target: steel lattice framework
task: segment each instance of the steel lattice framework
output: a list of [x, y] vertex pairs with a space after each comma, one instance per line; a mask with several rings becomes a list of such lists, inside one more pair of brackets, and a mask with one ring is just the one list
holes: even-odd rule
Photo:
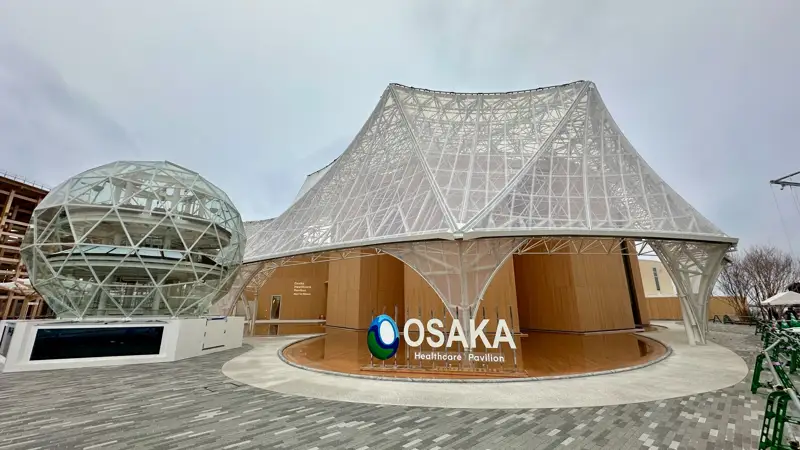
[[[234, 300], [246, 289], [256, 289], [282, 261], [309, 260], [332, 254], [350, 258], [377, 251], [394, 255], [420, 273], [440, 295], [451, 313], [474, 309], [497, 268], [510, 254], [561, 240], [563, 249], [580, 253], [587, 242], [612, 242], [619, 252], [624, 239], [646, 241], [665, 263], [679, 288], [685, 313], [692, 342], [704, 342], [705, 321], [700, 319], [721, 266], [722, 255], [738, 241], [726, 235], [668, 186], [634, 149], [613, 120], [593, 82], [581, 81], [542, 89], [492, 94], [468, 94], [425, 90], [394, 84], [386, 88], [371, 116], [346, 151], [305, 185], [298, 199], [278, 218], [249, 225], [244, 270], [224, 305]], [[697, 266], [687, 270], [689, 260]]]
[[51, 191], [36, 208], [21, 250], [33, 286], [60, 317], [81, 319], [90, 316], [196, 316], [205, 313], [213, 302], [221, 298], [233, 285], [243, 257], [245, 245], [245, 230], [238, 211], [225, 193], [196, 173], [169, 162], [120, 161], [94, 168], [69, 179]]

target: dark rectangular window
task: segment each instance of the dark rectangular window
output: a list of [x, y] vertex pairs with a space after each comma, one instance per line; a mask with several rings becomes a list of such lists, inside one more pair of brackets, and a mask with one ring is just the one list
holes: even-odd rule
[[146, 326], [144, 327], [108, 327], [74, 328], [38, 328], [30, 360], [44, 360], [141, 355], [159, 355], [163, 333], [163, 326]]
[[657, 291], [661, 291], [660, 282], [659, 280], [657, 268], [654, 267], [652, 268], [655, 285], [655, 287]]

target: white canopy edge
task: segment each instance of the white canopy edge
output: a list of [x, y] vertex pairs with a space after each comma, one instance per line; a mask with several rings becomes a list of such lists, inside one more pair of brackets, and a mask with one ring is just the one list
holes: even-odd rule
[[[738, 244], [738, 238], [725, 237], [714, 235], [707, 235], [683, 233], [641, 231], [634, 234], [626, 230], [614, 231], [566, 229], [542, 229], [540, 230], [506, 230], [474, 232], [460, 235], [460, 239], [469, 240], [492, 237], [526, 237], [533, 238], [550, 236], [555, 237], [565, 237], [623, 238], [633, 240], [656, 239], [661, 240], [688, 241], [715, 243], [727, 243], [734, 247]], [[292, 256], [365, 247], [376, 247], [381, 245], [433, 240], [455, 240], [453, 233], [447, 232], [426, 232], [413, 235], [370, 239], [355, 243], [338, 243], [319, 246], [298, 251], [294, 250], [265, 256], [263, 255], [245, 256], [243, 263], [247, 264], [273, 260]]]
[[779, 293], [765, 300], [761, 304], [764, 306], [785, 306], [800, 305], [800, 294], [792, 291], [787, 291], [785, 292]]

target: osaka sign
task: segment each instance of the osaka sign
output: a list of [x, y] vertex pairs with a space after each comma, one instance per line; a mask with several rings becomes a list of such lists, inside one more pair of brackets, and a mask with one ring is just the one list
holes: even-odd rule
[[[474, 320], [469, 320], [469, 335], [465, 332], [460, 322], [456, 320], [452, 321], [449, 332], [445, 335], [444, 330], [445, 326], [441, 319], [433, 318], [429, 319], [425, 325], [420, 319], [413, 318], [407, 320], [404, 325], [402, 334], [407, 346], [411, 348], [417, 348], [425, 344], [433, 349], [439, 349], [443, 347], [449, 349], [459, 345], [467, 351], [476, 348], [479, 342], [487, 349], [498, 349], [502, 343], [506, 343], [512, 349], [516, 349], [516, 345], [509, 327], [504, 319], [498, 319], [496, 330], [491, 339], [486, 335], [485, 327], [489, 324], [489, 319], [484, 319], [476, 325]], [[397, 325], [393, 319], [387, 315], [383, 314], [374, 318], [368, 330], [368, 348], [374, 357], [381, 360], [386, 360], [395, 355], [399, 346], [400, 334]]]

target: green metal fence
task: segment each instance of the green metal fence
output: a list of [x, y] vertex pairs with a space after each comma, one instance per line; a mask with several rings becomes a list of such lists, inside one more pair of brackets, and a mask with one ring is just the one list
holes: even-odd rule
[[[750, 391], [754, 394], [763, 388], [769, 389], [759, 443], [759, 449], [800, 449], [800, 445], [793, 436], [784, 444], [784, 435], [787, 424], [800, 425], [800, 404], [793, 381], [800, 367], [800, 334], [793, 331], [794, 327], [800, 327], [800, 323], [794, 317], [787, 321], [759, 321], [756, 326], [756, 334], [761, 336], [763, 349], [756, 357]], [[764, 374], [769, 374], [770, 378], [764, 381]], [[790, 404], [792, 410], [790, 415]]]

